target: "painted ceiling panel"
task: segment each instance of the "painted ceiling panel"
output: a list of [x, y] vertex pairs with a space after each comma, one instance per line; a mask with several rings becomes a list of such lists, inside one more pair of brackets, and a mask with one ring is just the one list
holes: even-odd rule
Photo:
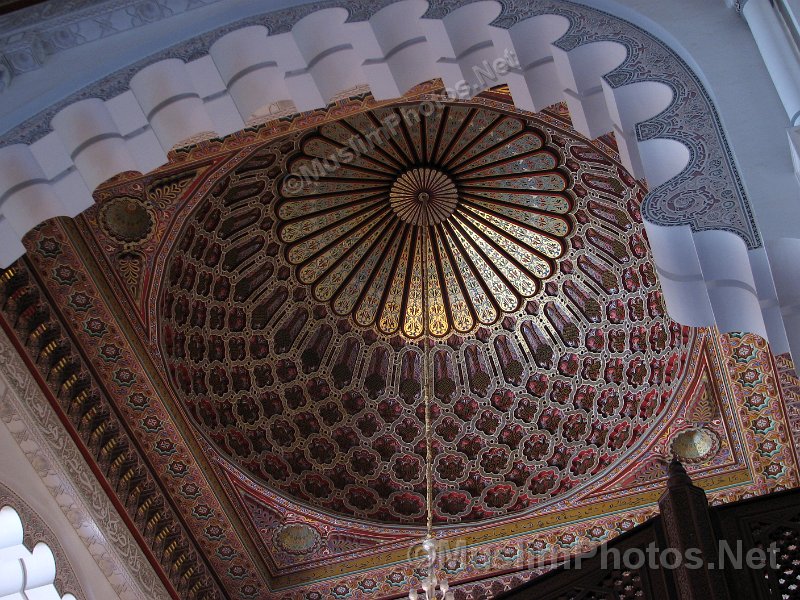
[[[305, 504], [339, 515], [395, 524], [425, 523], [425, 458], [422, 366], [427, 352], [434, 361], [435, 523], [464, 523], [520, 513], [572, 493], [615, 464], [659, 418], [670, 401], [691, 336], [666, 318], [638, 214], [643, 188], [597, 149], [594, 163], [578, 160], [591, 150], [584, 139], [542, 120], [476, 102], [390, 105], [264, 144], [242, 159], [223, 163], [211, 176], [217, 183], [188, 200], [193, 209], [166, 258], [159, 311], [160, 340], [174, 389], [198, 428], [225, 457], [253, 478]], [[341, 128], [356, 136], [367, 121], [375, 128], [349, 144], [323, 133]], [[358, 157], [340, 165], [343, 147]], [[599, 327], [610, 310], [615, 322]]]
[[[680, 327], [666, 316], [639, 210], [646, 189], [619, 166], [611, 135], [591, 142], [573, 132], [563, 104], [534, 115], [513, 108], [507, 90], [499, 89], [467, 102], [443, 100], [435, 81], [394, 102], [377, 102], [368, 94], [171, 153], [171, 163], [151, 174], [123, 174], [96, 192], [97, 205], [76, 219], [50, 220], [28, 235], [28, 256], [0, 277], [3, 322], [51, 392], [52, 403], [103, 475], [162, 578], [180, 598], [271, 598], [308, 600], [399, 597], [421, 574], [416, 548], [425, 524], [423, 363], [431, 358], [435, 534], [445, 545], [441, 562], [461, 597], [484, 597], [542, 571], [565, 556], [614, 536], [653, 516], [667, 459], [677, 451], [715, 503], [791, 486], [798, 482], [793, 447], [770, 350], [760, 338]], [[388, 121], [396, 125], [381, 138], [370, 134]]]

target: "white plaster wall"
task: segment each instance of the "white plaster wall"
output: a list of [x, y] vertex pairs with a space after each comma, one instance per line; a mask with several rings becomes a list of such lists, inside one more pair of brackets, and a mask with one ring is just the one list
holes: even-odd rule
[[[749, 274], [740, 269], [738, 279], [727, 279], [724, 274], [727, 261], [741, 264], [741, 256], [727, 243], [708, 243], [707, 234], [649, 229], [652, 238], [663, 246], [657, 260], [669, 310], [674, 318], [699, 325], [716, 323], [726, 330], [725, 322], [743, 330], [748, 322], [751, 330], [767, 337], [775, 353], [791, 351], [794, 357], [800, 357], [800, 322], [797, 318], [797, 299], [784, 282], [800, 278], [800, 242], [800, 207], [800, 185], [796, 174], [800, 169], [793, 162], [790, 119], [746, 19], [724, 0], [697, 2], [690, 0], [579, 0], [584, 4], [609, 11], [640, 26], [669, 44], [697, 72], [714, 102], [758, 224], [764, 248], [748, 251]], [[688, 252], [697, 257], [703, 268], [692, 261], [679, 262], [665, 257], [671, 253], [676, 258]], [[757, 316], [753, 313], [759, 306], [762, 314]], [[715, 307], [706, 305], [706, 295]]]
[[[581, 0], [586, 5], [608, 11], [631, 21], [670, 43], [700, 74], [715, 100], [757, 215], [761, 231], [766, 240], [795, 236], [800, 226], [800, 193], [794, 177], [786, 135], [787, 120], [780, 101], [745, 20], [723, 0], [669, 0]], [[68, 94], [107, 74], [198, 33], [263, 12], [305, 3], [295, 0], [241, 0], [237, 2], [220, 2], [185, 13], [174, 19], [166, 19], [51, 56], [43, 69], [19, 76], [3, 94], [0, 106], [0, 131], [5, 131]]]
[[786, 131], [790, 124], [788, 118], [745, 19], [722, 0], [669, 0], [580, 0], [582, 4], [608, 10], [642, 27], [670, 44], [699, 74], [715, 103], [755, 213], [762, 236], [767, 240], [800, 235], [800, 186], [795, 178]]
[[[628, 19], [671, 44], [701, 75], [715, 101], [759, 221], [760, 229], [766, 240], [795, 236], [800, 226], [800, 191], [795, 180], [787, 141], [785, 113], [744, 18], [722, 0], [669, 0], [582, 0], [584, 4]], [[3, 94], [0, 106], [0, 131], [8, 130], [21, 121], [104, 75], [199, 33], [258, 13], [305, 3], [295, 0], [242, 0], [238, 2], [220, 2], [69, 50], [51, 56], [43, 69], [19, 76]], [[464, 7], [447, 18], [454, 21], [486, 3], [487, 19], [470, 17], [476, 32], [472, 38], [490, 37], [488, 23], [495, 12], [490, 1]], [[152, 131], [131, 130], [119, 132], [143, 151], [134, 153], [134, 161], [143, 162], [137, 155], [163, 157], [153, 146]], [[591, 119], [584, 129], [598, 135], [612, 128], [608, 117]], [[232, 124], [210, 123], [206, 120], [203, 127], [224, 135], [232, 128]], [[591, 108], [590, 103], [573, 103], [577, 118]], [[128, 118], [127, 111], [137, 112], [138, 107], [128, 107], [114, 115], [116, 121]], [[469, 45], [454, 34], [449, 36], [452, 44]], [[90, 190], [96, 180], [93, 173], [84, 177]], [[213, 89], [208, 96], [198, 89], [201, 98], [214, 96], [221, 90]], [[167, 145], [163, 132], [155, 131], [163, 146]], [[549, 95], [548, 101], [564, 96], [562, 91]], [[446, 71], [447, 63], [439, 60], [438, 71]], [[602, 99], [598, 98], [598, 111], [604, 110]], [[176, 141], [177, 135], [166, 137], [168, 142]], [[364, 32], [359, 29], [357, 39], [365, 38]], [[495, 50], [501, 40], [495, 35]], [[709, 43], [709, 32], [713, 32], [713, 43]], [[222, 88], [223, 96], [232, 101]]]
[[[45, 522], [58, 539], [64, 551], [68, 554], [75, 573], [89, 600], [110, 600], [119, 598], [74, 529], [33, 468], [10, 433], [5, 423], [0, 420], [0, 481], [24, 500]], [[6, 384], [0, 380], [0, 395], [5, 394]], [[58, 590], [63, 593], [69, 590]]]
[[[2, 93], [0, 104], [0, 132], [4, 132], [64, 97], [107, 75], [146, 57], [199, 34], [254, 15], [310, 2], [314, 0], [237, 0], [221, 2], [198, 8], [175, 17], [153, 22], [94, 42], [58, 53], [49, 58], [43, 69], [17, 76], [11, 86]], [[98, 56], [104, 57], [102, 61], [97, 60]]]

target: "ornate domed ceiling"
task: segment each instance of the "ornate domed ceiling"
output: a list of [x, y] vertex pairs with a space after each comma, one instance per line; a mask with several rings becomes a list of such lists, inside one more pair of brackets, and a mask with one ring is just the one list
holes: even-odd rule
[[490, 325], [501, 315], [518, 309], [523, 299], [534, 296], [554, 270], [554, 261], [564, 253], [563, 238], [571, 232], [569, 174], [560, 164], [558, 148], [546, 142], [545, 136], [526, 121], [487, 109], [462, 106], [444, 106], [423, 119], [422, 106], [407, 106], [397, 113], [385, 108], [324, 126], [301, 143], [302, 155], [288, 162], [291, 173], [317, 173], [322, 162], [349, 148], [349, 139], [361, 140], [368, 152], [316, 179], [289, 177], [284, 181], [276, 214], [281, 223], [277, 235], [289, 246], [286, 256], [303, 284], [310, 285], [314, 298], [330, 302], [335, 315], [351, 315], [359, 326], [375, 326], [383, 334], [401, 333], [414, 339], [424, 334], [424, 321], [430, 334], [440, 337], [452, 332], [469, 333], [479, 324]]
[[690, 346], [683, 330], [666, 318], [638, 212], [643, 190], [606, 155], [577, 136], [546, 121], [477, 100], [429, 105], [408, 102], [364, 112], [265, 144], [238, 157], [197, 192], [202, 198], [182, 229], [168, 259], [160, 309], [160, 337], [170, 376], [196, 427], [243, 472], [292, 499], [335, 514], [397, 524], [422, 524], [425, 518], [424, 409], [421, 399], [422, 351], [431, 352], [435, 377], [433, 407], [435, 522], [442, 523], [477, 521], [523, 512], [540, 503], [557, 501], [611, 467], [648, 432], [670, 397], [682, 354]]
[[[645, 190], [619, 167], [612, 137], [589, 141], [574, 134], [564, 104], [533, 115], [513, 109], [508, 89], [489, 90], [470, 102], [439, 101], [440, 84], [433, 80], [400, 101], [377, 101], [368, 94], [172, 152], [169, 165], [147, 174], [125, 173], [98, 189], [96, 206], [78, 217], [49, 220], [26, 237], [27, 256], [0, 277], [0, 320], [6, 333], [37, 369], [55, 407], [134, 524], [143, 548], [175, 598], [391, 598], [418, 581], [420, 561], [413, 552], [425, 522], [425, 404], [420, 392], [423, 356], [436, 374], [431, 395], [435, 537], [453, 551], [439, 554], [458, 597], [488, 597], [652, 517], [670, 455], [678, 454], [715, 503], [794, 486], [797, 480], [792, 412], [797, 406], [793, 365], [778, 373], [766, 342], [754, 336], [680, 327], [665, 316], [638, 210]], [[0, 369], [16, 382], [17, 369]]]

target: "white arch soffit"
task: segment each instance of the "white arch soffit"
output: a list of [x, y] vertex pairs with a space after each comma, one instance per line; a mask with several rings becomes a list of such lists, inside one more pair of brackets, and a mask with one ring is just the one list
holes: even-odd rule
[[[168, 600], [170, 596], [104, 490], [97, 486], [94, 475], [42, 392], [9, 339], [0, 332], [0, 439], [5, 457], [9, 457], [15, 444], [22, 454], [4, 465], [0, 475], [25, 487], [26, 494], [34, 490], [28, 486], [38, 478], [45, 487], [28, 499], [38, 505], [36, 510], [7, 486], [0, 482], [0, 507], [10, 505], [22, 516], [31, 539], [38, 539], [49, 543], [57, 561], [57, 585], [81, 598], [118, 598], [122, 600]], [[0, 524], [0, 546], [7, 530]], [[46, 522], [41, 515], [52, 517], [53, 522]], [[50, 529], [62, 518], [61, 526]], [[88, 555], [80, 556], [84, 548]]]
[[613, 130], [623, 163], [635, 177], [646, 177], [651, 191], [642, 210], [671, 316], [690, 325], [718, 325], [722, 331], [750, 331], [771, 339], [778, 353], [788, 348], [770, 270], [750, 210], [712, 104], [699, 79], [668, 46], [632, 23], [589, 7], [558, 0], [547, 0], [511, 9], [494, 0], [481, 0], [453, 8], [454, 3], [403, 0], [381, 7], [357, 7], [365, 16], [335, 5], [310, 12], [287, 27], [285, 18], [271, 34], [268, 13], [262, 25], [247, 24], [217, 38], [205, 54], [188, 62], [170, 57], [144, 66], [129, 80], [129, 88], [112, 97], [82, 99], [61, 108], [49, 123], [52, 130], [37, 139], [0, 148], [0, 265], [6, 266], [25, 252], [20, 240], [31, 227], [54, 216], [75, 216], [93, 203], [91, 192], [102, 182], [123, 171], [147, 172], [164, 163], [169, 149], [208, 137], [227, 135], [261, 119], [322, 107], [333, 100], [367, 88], [379, 99], [398, 97], [415, 84], [440, 76], [447, 87], [476, 80], [476, 68], [485, 71], [500, 58], [517, 57], [519, 63], [486, 84], [508, 83], [517, 106], [534, 112], [561, 100], [567, 102], [576, 129], [591, 139]]
[[43, 542], [37, 543], [31, 551], [23, 543], [23, 524], [17, 512], [11, 506], [4, 506], [0, 511], [0, 600], [23, 600], [27, 599], [46, 600], [76, 600], [72, 594], [60, 595], [53, 584], [55, 579], [57, 565], [51, 549]]

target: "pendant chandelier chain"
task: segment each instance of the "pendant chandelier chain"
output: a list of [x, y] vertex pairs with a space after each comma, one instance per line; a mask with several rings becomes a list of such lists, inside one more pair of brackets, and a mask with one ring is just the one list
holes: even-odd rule
[[[421, 389], [424, 412], [424, 427], [426, 450], [425, 466], [426, 486], [426, 536], [422, 546], [427, 558], [427, 575], [421, 583], [425, 600], [453, 600], [454, 597], [446, 579], [438, 580], [436, 576], [436, 545], [433, 533], [434, 507], [433, 465], [434, 457], [432, 438], [432, 425], [431, 404], [434, 393], [434, 367], [431, 359], [432, 341], [429, 337], [429, 307], [428, 298], [429, 268], [436, 268], [427, 261], [434, 253], [428, 251], [430, 240], [429, 224], [421, 226], [422, 294], [423, 322], [421, 375], [422, 381]], [[408, 596], [410, 600], [416, 600], [420, 598], [416, 589], [412, 589]]]
[[430, 540], [433, 536], [433, 453], [431, 423], [431, 399], [433, 395], [433, 377], [428, 328], [428, 271], [430, 267], [428, 263], [428, 245], [429, 241], [428, 226], [422, 226], [423, 252], [423, 341], [423, 386], [422, 386], [424, 406], [426, 453], [426, 499], [427, 535]]

